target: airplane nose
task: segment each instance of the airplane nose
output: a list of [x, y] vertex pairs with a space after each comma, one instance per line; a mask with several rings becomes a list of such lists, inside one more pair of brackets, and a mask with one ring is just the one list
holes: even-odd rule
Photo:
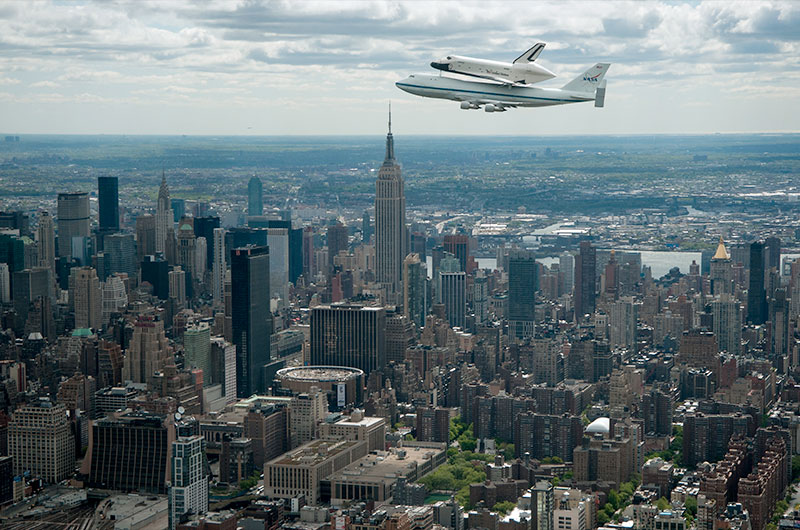
[[432, 62], [431, 61], [430, 66], [436, 69], [444, 71], [448, 71], [448, 66], [450, 66], [446, 63]]

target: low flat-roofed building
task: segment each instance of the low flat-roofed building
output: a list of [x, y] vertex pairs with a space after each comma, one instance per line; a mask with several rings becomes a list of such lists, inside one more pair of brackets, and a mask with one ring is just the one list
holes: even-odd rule
[[329, 420], [320, 425], [320, 437], [341, 438], [353, 440], [366, 440], [368, 444], [368, 451], [385, 450], [385, 444], [386, 422], [385, 418], [365, 416], [363, 411], [356, 409], [350, 416], [330, 415]]
[[322, 492], [321, 482], [335, 472], [368, 454], [368, 445], [366, 440], [345, 440], [317, 439], [302, 445], [266, 463], [264, 467], [264, 496], [271, 498], [293, 498], [304, 496], [307, 504], [314, 505], [327, 501], [331, 492]]
[[372, 453], [339, 471], [332, 474], [329, 478], [332, 504], [353, 500], [364, 500], [369, 499], [379, 503], [389, 501], [393, 496], [396, 482], [399, 477], [405, 478], [408, 483], [414, 482], [440, 465], [446, 462], [446, 444], [427, 443], [416, 446], [412, 443], [391, 450]]

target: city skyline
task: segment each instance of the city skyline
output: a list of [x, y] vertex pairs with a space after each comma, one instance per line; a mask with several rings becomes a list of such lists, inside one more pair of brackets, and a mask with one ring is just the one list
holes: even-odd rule
[[[488, 10], [483, 4], [439, 2], [301, 3], [220, 2], [216, 4], [123, 2], [114, 4], [6, 3], [0, 10], [0, 46], [9, 51], [0, 60], [0, 112], [5, 116], [3, 133], [160, 134], [222, 134], [245, 135], [304, 134], [375, 134], [388, 99], [395, 102], [397, 134], [599, 134], [753, 132], [796, 131], [800, 100], [797, 96], [800, 6], [792, 2], [684, 3], [652, 2], [541, 2], [528, 11], [515, 3], [496, 3]], [[606, 107], [537, 109], [494, 116], [461, 111], [453, 103], [418, 100], [395, 89], [394, 82], [413, 72], [435, 73], [427, 64], [448, 52], [509, 62], [537, 40], [548, 44], [539, 61], [559, 76], [543, 86], [560, 86], [594, 62], [611, 61]], [[367, 119], [348, 120], [354, 112]]]

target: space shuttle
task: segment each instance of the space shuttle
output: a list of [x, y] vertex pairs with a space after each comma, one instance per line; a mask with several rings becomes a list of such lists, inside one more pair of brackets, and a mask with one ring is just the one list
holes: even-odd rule
[[518, 57], [511, 63], [453, 55], [447, 56], [430, 64], [434, 68], [442, 71], [483, 78], [508, 85], [528, 85], [554, 78], [556, 74], [544, 67], [534, 62], [545, 48], [545, 43], [537, 43]]

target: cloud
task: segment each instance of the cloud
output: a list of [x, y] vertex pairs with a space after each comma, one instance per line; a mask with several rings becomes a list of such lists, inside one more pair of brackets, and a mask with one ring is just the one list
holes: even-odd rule
[[[539, 61], [560, 76], [550, 86], [557, 86], [600, 59], [614, 63], [609, 78], [610, 87], [637, 95], [653, 84], [679, 91], [687, 97], [705, 90], [752, 98], [753, 104], [761, 104], [752, 88], [761, 80], [775, 91], [796, 87], [800, 60], [800, 2], [774, 1], [676, 3], [669, 1], [565, 2], [550, 0], [535, 3], [462, 1], [350, 1], [230, 0], [164, 1], [155, 0], [95, 1], [82, 3], [42, 2], [0, 4], [0, 86], [33, 111], [36, 101], [65, 104], [96, 102], [107, 106], [172, 104], [220, 106], [266, 105], [289, 107], [304, 114], [306, 120], [319, 109], [361, 108], [397, 95], [392, 81], [414, 71], [427, 71], [430, 60], [450, 52], [509, 61], [538, 40], [548, 44]], [[26, 92], [27, 87], [47, 90]]]

